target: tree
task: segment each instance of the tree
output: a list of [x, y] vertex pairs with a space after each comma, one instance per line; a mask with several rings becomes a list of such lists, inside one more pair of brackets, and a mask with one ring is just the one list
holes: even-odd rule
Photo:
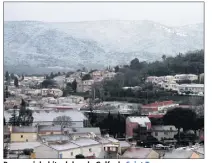
[[32, 125], [34, 119], [33, 116], [32, 110], [28, 109], [26, 109], [27, 104], [22, 98], [22, 101], [20, 105], [19, 115], [18, 117], [18, 121], [19, 125], [25, 126], [29, 126]]
[[10, 77], [13, 81], [15, 78], [14, 73], [11, 73], [10, 76]]
[[163, 62], [164, 61], [166, 60], [166, 55], [162, 55]]
[[89, 103], [89, 111], [90, 109], [89, 117], [89, 121], [90, 123], [93, 127], [96, 126], [97, 120], [97, 115], [93, 113], [93, 108], [91, 99], [88, 100], [90, 100]]
[[5, 79], [8, 83], [9, 81], [9, 75], [8, 71], [6, 71], [5, 75]]
[[132, 60], [130, 64], [130, 68], [133, 69], [140, 69], [141, 66], [138, 58], [136, 58]]
[[33, 149], [24, 149], [23, 152], [25, 155], [31, 155], [33, 153]]
[[53, 124], [56, 125], [67, 126], [71, 126], [72, 125], [72, 121], [71, 117], [67, 116], [59, 116], [53, 119]]
[[6, 120], [4, 116], [4, 127], [6, 124]]
[[44, 88], [56, 87], [56, 82], [55, 81], [50, 79], [48, 79], [44, 80], [41, 84], [41, 87]]
[[92, 79], [90, 74], [85, 74], [82, 78], [82, 80], [88, 80]]
[[71, 84], [71, 88], [72, 88], [74, 92], [76, 92], [77, 86], [76, 78]]
[[72, 84], [73, 83], [67, 83], [65, 89], [63, 91], [63, 97], [67, 97], [65, 96], [69, 95], [73, 93]]
[[58, 76], [62, 75], [60, 74], [62, 73], [58, 72]]
[[18, 78], [16, 76], [14, 79], [14, 85], [15, 87], [19, 87], [19, 85]]
[[116, 65], [115, 70], [116, 73], [119, 72], [119, 66], [117, 66]]
[[22, 74], [22, 79], [21, 79], [23, 82], [24, 78], [24, 74]]
[[70, 75], [68, 72], [66, 75], [66, 77], [67, 79]]
[[77, 159], [84, 159], [85, 158], [84, 155], [80, 154], [79, 154], [74, 157]]
[[13, 126], [19, 126], [18, 117], [16, 114], [16, 110], [14, 109], [12, 114], [11, 115], [10, 119], [9, 120], [9, 124]]
[[188, 129], [192, 129], [193, 127], [193, 123], [195, 122], [196, 118], [196, 113], [190, 109], [176, 108], [172, 110], [170, 110], [165, 114], [163, 118], [164, 124], [169, 125], [174, 125], [178, 130], [178, 142], [180, 142], [180, 129], [183, 128], [184, 130]]
[[8, 154], [8, 149], [7, 148], [9, 147], [5, 146], [4, 149], [3, 158], [6, 159]]
[[107, 125], [109, 130], [110, 135], [111, 134], [115, 133], [113, 132], [114, 128], [113, 122], [114, 124], [113, 119], [113, 117], [110, 112], [110, 110], [107, 117], [107, 123], [108, 121]]
[[51, 71], [50, 78], [51, 79], [55, 78], [54, 77], [53, 71], [52, 73]]
[[4, 91], [5, 95], [4, 93], [6, 99], [7, 98], [9, 97], [8, 86], [5, 87], [5, 93]]
[[204, 117], [197, 117], [193, 123], [192, 126], [193, 126], [192, 128], [194, 131], [196, 135], [196, 131], [200, 129], [204, 128]]

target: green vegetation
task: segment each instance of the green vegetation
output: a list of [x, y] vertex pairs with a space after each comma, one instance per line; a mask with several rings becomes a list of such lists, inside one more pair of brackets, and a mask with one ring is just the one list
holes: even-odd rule
[[17, 77], [15, 77], [14, 80], [14, 85], [15, 87], [19, 87], [19, 82]]
[[180, 130], [182, 127], [184, 131], [190, 130], [194, 130], [196, 135], [196, 130], [203, 128], [204, 126], [203, 118], [201, 117], [197, 117], [196, 112], [190, 109], [175, 108], [175, 109], [169, 111], [164, 115], [163, 120], [164, 124], [167, 125], [174, 125], [178, 130], [178, 142], [180, 142]]
[[34, 119], [32, 115], [32, 110], [26, 109], [26, 102], [23, 100], [22, 100], [19, 112], [19, 115], [16, 115], [16, 113], [15, 108], [12, 115], [10, 119], [9, 120], [9, 124], [11, 124], [13, 126], [17, 126], [21, 125], [24, 126], [28, 126], [32, 125]]
[[85, 158], [84, 155], [80, 154], [79, 154], [74, 157], [77, 159], [84, 159]]
[[[173, 75], [178, 74], [195, 74], [200, 75], [198, 74], [204, 73], [204, 50], [199, 50], [201, 51], [190, 52], [186, 54], [180, 54], [175, 57], [169, 57], [163, 56], [163, 61], [157, 61], [149, 63], [145, 62], [141, 62], [136, 58], [130, 62], [130, 65], [125, 65], [123, 68], [115, 67], [115, 71], [117, 71], [117, 75], [113, 80], [109, 81], [103, 81], [101, 85], [95, 87], [96, 93], [96, 97], [106, 101], [126, 101], [136, 103], [140, 103], [145, 104], [157, 101], [168, 100], [174, 100], [181, 103], [186, 104], [191, 104], [191, 98], [186, 96], [184, 97], [179, 95], [175, 92], [171, 91], [167, 91], [155, 86], [150, 83], [145, 83], [146, 77], [151, 76]], [[121, 88], [126, 87], [132, 87], [135, 86], [140, 86], [142, 89], [134, 90], [130, 89], [124, 90]], [[200, 100], [202, 105], [204, 100]], [[190, 80], [185, 82], [190, 83]], [[199, 83], [196, 80], [195, 83]], [[202, 99], [204, 97], [199, 97]]]
[[104, 114], [99, 114], [93, 113], [92, 109], [90, 113], [88, 113], [89, 121], [91, 125], [91, 126], [96, 127], [100, 127], [101, 130], [103, 134], [107, 134], [107, 133], [114, 136], [115, 137], [124, 137], [125, 129], [125, 119], [126, 117], [118, 112], [118, 114], [112, 114], [109, 112], [108, 114], [102, 113]]
[[88, 80], [92, 79], [91, 75], [89, 74], [85, 74], [82, 78], [83, 82], [84, 80]]
[[56, 81], [55, 81], [51, 79], [48, 79], [44, 80], [41, 84], [41, 88], [56, 88], [57, 86], [57, 85]]

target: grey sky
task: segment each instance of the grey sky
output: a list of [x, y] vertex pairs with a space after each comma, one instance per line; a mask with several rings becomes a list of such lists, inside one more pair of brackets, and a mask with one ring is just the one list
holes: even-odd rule
[[198, 23], [202, 23], [204, 15], [204, 4], [201, 2], [185, 2], [181, 3], [175, 2], [167, 2], [163, 3], [153, 2], [124, 3], [105, 3], [103, 2], [99, 3], [97, 2], [89, 3], [61, 2], [39, 2], [4, 2], [4, 20], [7, 21], [33, 20], [37, 21], [54, 22], [70, 22], [83, 21], [106, 20], [150, 20], [158, 22], [166, 25], [173, 26], [177, 26]]

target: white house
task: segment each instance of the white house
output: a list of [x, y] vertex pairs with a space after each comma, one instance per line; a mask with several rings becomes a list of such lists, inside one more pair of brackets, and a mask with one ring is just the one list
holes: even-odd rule
[[204, 84], [182, 84], [178, 86], [178, 91], [181, 92], [185, 92], [189, 91], [195, 93], [204, 93]]
[[149, 82], [154, 83], [158, 81], [158, 77], [156, 76], [149, 76], [148, 78], [147, 76], [146, 82]]
[[103, 75], [104, 79], [111, 80], [115, 77], [116, 73], [114, 72], [108, 72]]
[[80, 96], [68, 96], [67, 98], [73, 102], [73, 103], [77, 103], [84, 102], [84, 97]]
[[60, 141], [49, 143], [45, 143], [42, 145], [33, 149], [36, 155], [36, 158], [41, 158], [39, 159], [46, 158], [51, 158], [70, 159], [75, 158], [75, 156], [81, 154], [85, 156], [87, 158], [104, 158], [104, 151], [101, 144], [98, 142], [94, 140], [85, 138], [80, 138], [82, 139], [79, 139], [71, 141]]
[[152, 128], [152, 136], [159, 140], [160, 141], [164, 139], [174, 139], [174, 137], [178, 132], [178, 130], [174, 127], [176, 126], [169, 125], [165, 126], [159, 125], [153, 125]]
[[171, 90], [178, 91], [178, 88], [179, 84], [178, 84], [174, 81], [173, 80], [171, 81], [166, 82], [158, 83], [160, 87], [161, 87], [167, 90]]
[[165, 76], [164, 79], [165, 81], [170, 82], [171, 82], [175, 80], [175, 77], [173, 76]]
[[92, 78], [102, 77], [104, 74], [104, 72], [102, 71], [95, 71], [93, 72], [92, 73]]
[[77, 81], [77, 92], [86, 92], [91, 90], [93, 83], [94, 85], [94, 80], [86, 80], [82, 81]]
[[175, 75], [175, 80], [179, 81], [186, 80], [192, 80], [190, 81], [198, 80], [198, 76], [194, 74], [179, 74]]
[[52, 95], [53, 96], [61, 97], [63, 94], [62, 90], [58, 89], [42, 89], [41, 92], [42, 96]]
[[81, 154], [85, 156], [87, 158], [104, 158], [104, 150], [102, 146], [103, 145], [98, 142], [92, 139], [84, 138], [80, 138], [82, 139], [79, 139], [71, 141], [73, 143], [81, 147]]

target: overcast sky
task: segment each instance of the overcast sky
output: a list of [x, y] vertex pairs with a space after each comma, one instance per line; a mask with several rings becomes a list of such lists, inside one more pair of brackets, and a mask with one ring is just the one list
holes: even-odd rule
[[106, 3], [102, 2], [100, 3], [96, 2], [90, 3], [60, 2], [9, 2], [4, 2], [4, 21], [12, 21], [29, 20], [49, 22], [71, 22], [84, 21], [107, 20], [150, 20], [171, 26], [177, 26], [198, 23], [202, 23], [204, 15], [204, 7], [203, 3], [199, 2], [185, 2], [181, 3], [175, 2], [167, 2], [163, 3], [152, 2], [124, 3]]

